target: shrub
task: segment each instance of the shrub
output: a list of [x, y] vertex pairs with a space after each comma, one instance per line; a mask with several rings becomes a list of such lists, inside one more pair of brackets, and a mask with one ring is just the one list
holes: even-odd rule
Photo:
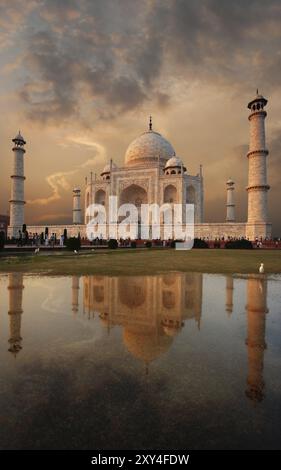
[[0, 249], [1, 251], [4, 247], [5, 243], [6, 236], [5, 238], [5, 234], [2, 230], [0, 233]]
[[79, 237], [78, 238], [74, 237], [69, 237], [65, 242], [65, 244], [67, 249], [72, 251], [77, 250], [79, 250], [81, 246], [81, 241]]
[[108, 244], [108, 248], [111, 249], [117, 249], [118, 247], [118, 241], [115, 239], [109, 239]]
[[209, 247], [208, 243], [204, 240], [196, 238], [195, 237], [194, 242], [193, 248], [209, 248]]
[[137, 246], [137, 245], [136, 241], [131, 241], [131, 248], [136, 248]]
[[252, 249], [253, 247], [252, 242], [246, 239], [242, 239], [240, 240], [233, 240], [226, 242], [225, 247], [227, 249]]
[[146, 249], [147, 248], [151, 248], [152, 246], [152, 242], [148, 240], [148, 241], [145, 242]]

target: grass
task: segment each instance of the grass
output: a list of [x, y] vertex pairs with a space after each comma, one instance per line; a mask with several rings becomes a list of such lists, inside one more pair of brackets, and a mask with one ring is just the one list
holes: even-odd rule
[[108, 275], [139, 275], [152, 274], [175, 271], [188, 272], [222, 273], [245, 274], [257, 273], [260, 262], [264, 263], [266, 273], [281, 273], [281, 251], [275, 250], [242, 250], [208, 249], [185, 251], [150, 249], [121, 249], [117, 250], [106, 250], [98, 252], [82, 253], [78, 255], [67, 253], [60, 255], [46, 254], [5, 257], [0, 258], [0, 272], [17, 272], [59, 275], [85, 274]]

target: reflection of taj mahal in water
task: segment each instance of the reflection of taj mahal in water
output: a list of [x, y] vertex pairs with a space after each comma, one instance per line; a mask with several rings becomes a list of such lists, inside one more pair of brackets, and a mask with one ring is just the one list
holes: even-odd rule
[[[81, 278], [77, 276], [72, 276], [71, 289], [72, 311], [75, 317], [79, 314], [88, 321], [97, 316], [102, 325], [107, 328], [109, 333], [112, 328], [121, 326], [123, 333], [123, 342], [127, 350], [137, 359], [143, 362], [146, 366], [168, 351], [177, 336], [183, 328], [188, 328], [188, 323], [195, 321], [199, 330], [205, 326], [202, 318], [203, 274], [199, 273], [175, 273], [156, 276], [126, 277], [82, 276], [82, 288], [80, 289]], [[264, 385], [263, 374], [264, 354], [266, 347], [265, 339], [267, 306], [267, 277], [252, 276], [247, 279], [247, 302], [246, 306], [247, 320], [247, 331], [246, 344], [248, 356], [248, 371], [246, 396], [254, 402], [261, 401], [264, 397]], [[20, 273], [11, 273], [8, 279], [10, 333], [8, 350], [16, 357], [22, 348], [24, 342], [21, 336], [21, 327], [23, 316], [23, 302], [24, 276]], [[232, 314], [233, 308], [233, 294], [235, 282], [232, 276], [226, 276], [226, 290], [225, 311], [228, 316]], [[79, 313], [79, 294], [80, 290], [83, 296], [83, 312]]]
[[97, 312], [103, 324], [109, 329], [116, 325], [123, 326], [123, 339], [127, 348], [133, 355], [146, 363], [152, 361], [169, 349], [174, 337], [181, 329], [187, 320], [195, 320], [200, 329], [202, 294], [202, 274], [180, 274], [176, 276], [173, 274], [160, 276], [124, 277], [99, 277], [89, 276], [84, 278], [84, 307], [91, 313]]

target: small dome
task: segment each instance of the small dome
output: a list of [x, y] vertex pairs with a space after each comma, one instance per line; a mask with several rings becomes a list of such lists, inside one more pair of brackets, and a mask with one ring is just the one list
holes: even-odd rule
[[181, 167], [181, 166], [183, 163], [181, 159], [175, 156], [174, 156], [168, 160], [165, 166], [165, 168], [174, 167]]
[[180, 331], [180, 327], [174, 326], [164, 326], [163, 329], [166, 335], [172, 337], [176, 336]]
[[[108, 164], [106, 164], [102, 172], [101, 171], [101, 176], [105, 174], [110, 173], [111, 166], [110, 163]], [[117, 169], [116, 163], [115, 165], [112, 161], [112, 169]]]
[[267, 99], [263, 96], [260, 94], [259, 93], [257, 89], [256, 95], [253, 100], [251, 100], [248, 104], [248, 108], [251, 109], [254, 103], [255, 104], [257, 102], [262, 102], [264, 107], [267, 103]]
[[[171, 169], [171, 174], [176, 173], [181, 173], [181, 171], [179, 169], [183, 168], [183, 172], [186, 172], [186, 168], [183, 163], [181, 159], [175, 156], [172, 156], [167, 162], [165, 166], [165, 173], [168, 174], [167, 170]], [[176, 169], [178, 170], [173, 170]]]
[[161, 321], [163, 328], [163, 329], [167, 336], [174, 336], [178, 334], [184, 325], [184, 322], [183, 322], [179, 320], [165, 319]]
[[14, 139], [11, 140], [16, 143], [17, 142], [21, 142], [19, 143], [25, 144], [26, 142], [20, 132], [20, 130]]
[[157, 163], [159, 158], [164, 164], [175, 152], [171, 144], [160, 134], [152, 130], [148, 130], [150, 131], [145, 132], [135, 139], [128, 147], [125, 156], [125, 164], [130, 166], [135, 165], [143, 165], [153, 163]]
[[107, 312], [102, 312], [101, 314], [100, 312], [99, 318], [102, 326], [107, 328], [110, 324], [110, 321], [109, 316]]

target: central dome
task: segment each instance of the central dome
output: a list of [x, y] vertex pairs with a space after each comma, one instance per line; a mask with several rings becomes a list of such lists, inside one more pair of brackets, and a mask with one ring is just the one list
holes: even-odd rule
[[165, 164], [168, 159], [172, 157], [175, 153], [174, 149], [170, 143], [160, 134], [152, 130], [148, 130], [150, 131], [145, 132], [135, 139], [129, 146], [126, 152], [125, 157], [125, 164], [130, 166], [141, 165], [153, 164], [158, 162], [158, 158], [160, 157], [160, 163]]

